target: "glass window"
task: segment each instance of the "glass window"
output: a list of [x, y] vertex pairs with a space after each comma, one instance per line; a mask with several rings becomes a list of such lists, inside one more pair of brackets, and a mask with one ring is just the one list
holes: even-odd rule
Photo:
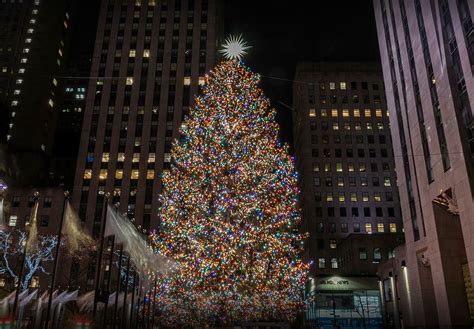
[[139, 171], [137, 170], [132, 170], [131, 173], [131, 179], [138, 179], [139, 177]]
[[353, 109], [353, 116], [356, 117], [360, 117], [360, 110], [358, 109]]
[[339, 202], [345, 202], [345, 193], [343, 192], [339, 192], [339, 197], [338, 195]]
[[369, 200], [369, 196], [367, 192], [363, 192], [362, 195], [362, 201], [364, 202], [368, 202]]
[[359, 249], [359, 259], [362, 260], [366, 260], [367, 258], [367, 249], [362, 247], [360, 248]]
[[150, 56], [150, 50], [148, 49], [144, 49], [143, 53], [143, 57], [145, 58], [149, 58]]
[[340, 82], [340, 89], [342, 90], [346, 90], [347, 89], [346, 82]]
[[381, 196], [379, 192], [374, 192], [374, 201], [379, 202], [381, 202]]
[[154, 178], [154, 174], [155, 174], [154, 170], [147, 170], [147, 174], [146, 179], [148, 179], [153, 180]]
[[386, 187], [390, 187], [391, 185], [391, 181], [389, 177], [385, 177], [384, 180], [384, 186]]
[[371, 234], [372, 232], [372, 224], [370, 223], [365, 223], [365, 229], [366, 233]]
[[377, 261], [381, 260], [382, 256], [381, 255], [381, 248], [376, 248], [378, 247], [374, 248], [373, 257], [375, 261]]
[[187, 76], [185, 76], [183, 82], [183, 83], [185, 86], [189, 86], [191, 83], [191, 77]]
[[343, 109], [342, 112], [342, 116], [345, 117], [349, 117], [349, 110], [347, 109]]
[[317, 164], [313, 164], [313, 172], [318, 172], [320, 171], [320, 167], [319, 163], [315, 163]]
[[385, 232], [385, 228], [384, 223], [377, 223], [377, 232], [379, 233], [383, 233]]
[[336, 170], [337, 172], [341, 172], [343, 171], [343, 167], [342, 163], [336, 163]]
[[133, 153], [133, 155], [132, 162], [137, 163], [140, 161], [140, 153]]
[[339, 123], [335, 122], [333, 124], [333, 130], [339, 130]]
[[43, 203], [43, 207], [46, 208], [50, 208], [52, 204], [52, 198], [51, 196], [47, 196], [45, 197], [44, 198]]
[[325, 267], [325, 258], [319, 258], [318, 262], [318, 266], [320, 269], [324, 269]]
[[336, 86], [335, 82], [331, 82], [329, 83], [330, 89], [331, 90], [335, 90], [335, 84]]
[[337, 243], [335, 239], [330, 239], [329, 245], [330, 247], [330, 249], [336, 249], [337, 247]]
[[376, 113], [376, 117], [380, 117], [378, 118], [382, 117], [382, 110], [380, 109], [376, 109], [375, 112]]
[[309, 117], [316, 117], [316, 109], [309, 109]]
[[360, 231], [360, 224], [358, 223], [353, 223], [353, 232], [355, 233], [359, 233]]
[[338, 263], [337, 258], [332, 258], [331, 261], [331, 268], [336, 269], [338, 268]]
[[15, 227], [17, 224], [18, 216], [16, 215], [10, 215], [8, 225], [11, 227]]
[[129, 57], [135, 57], [136, 55], [136, 50], [135, 49], [131, 49], [129, 52]]
[[329, 163], [325, 163], [324, 166], [324, 172], [330, 172], [331, 170], [331, 164]]
[[342, 187], [344, 186], [344, 181], [343, 177], [338, 177], [337, 180], [337, 186]]
[[331, 192], [327, 192], [326, 199], [327, 202], [332, 202], [333, 200], [333, 193]]
[[331, 116], [334, 117], [338, 117], [338, 110], [336, 109], [332, 109], [331, 112]]
[[133, 83], [133, 77], [127, 77], [126, 80], [126, 85], [132, 85]]
[[92, 170], [90, 169], [86, 169], [84, 172], [83, 178], [86, 179], [91, 179], [92, 177]]
[[389, 226], [390, 233], [396, 233], [397, 231], [397, 224], [395, 223], [390, 223]]
[[355, 192], [351, 192], [350, 195], [351, 201], [353, 202], [357, 202], [357, 193]]
[[99, 175], [99, 179], [101, 180], [105, 180], [107, 177], [107, 170], [105, 169], [101, 169]]
[[359, 163], [359, 172], [366, 172], [366, 167], [365, 163]]
[[369, 109], [365, 109], [364, 112], [364, 116], [368, 118], [371, 117], [371, 110]]
[[325, 109], [321, 109], [321, 117], [327, 117], [327, 110]]
[[348, 171], [350, 172], [354, 172], [354, 164], [352, 163], [348, 163]]
[[123, 170], [121, 169], [117, 169], [115, 173], [115, 178], [118, 179], [122, 179], [123, 177]]

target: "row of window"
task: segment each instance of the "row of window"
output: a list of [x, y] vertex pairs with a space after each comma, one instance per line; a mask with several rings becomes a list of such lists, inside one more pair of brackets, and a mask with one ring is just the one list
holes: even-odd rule
[[[375, 124], [372, 122], [366, 122], [365, 125], [360, 122], [332, 122], [332, 123], [325, 121], [320, 122], [321, 126], [321, 130], [328, 131], [330, 126], [332, 130], [336, 131], [344, 129], [348, 131], [351, 130], [361, 131], [363, 126], [367, 130], [375, 130], [373, 129], [383, 130], [385, 127], [383, 122], [376, 122]], [[317, 123], [312, 121], [310, 123], [310, 128], [312, 131], [317, 130]]]
[[[392, 222], [388, 224], [388, 229], [386, 224], [380, 222], [376, 224], [371, 223], [367, 222], [364, 226], [365, 232], [369, 234], [376, 233], [384, 233], [388, 232], [393, 233], [398, 233], [398, 228], [397, 224]], [[317, 225], [317, 233], [324, 233], [327, 225], [327, 231], [330, 233], [337, 233], [337, 225], [333, 222], [326, 225], [323, 222], [319, 222]], [[355, 233], [361, 233], [360, 222], [356, 222], [352, 224], [352, 231]], [[348, 222], [344, 222], [340, 224], [340, 233], [348, 233]], [[318, 245], [318, 249], [324, 249], [324, 239], [317, 239]], [[330, 239], [330, 248], [334, 250], [337, 246], [335, 239]], [[374, 226], [376, 227], [374, 231]]]
[[[108, 170], [106, 169], [101, 169], [98, 174], [98, 176], [99, 180], [103, 180], [107, 179], [108, 175]], [[92, 179], [93, 175], [92, 169], [85, 169], [83, 177], [84, 180], [88, 180]], [[130, 179], [135, 180], [139, 179], [140, 174], [139, 170], [133, 169], [130, 173]], [[146, 179], [149, 180], [153, 180], [155, 176], [155, 172], [153, 169], [150, 169], [146, 170]], [[123, 179], [124, 175], [123, 176], [124, 172], [123, 169], [119, 169], [115, 170], [115, 176], [114, 174], [115, 179]]]
[[[43, 208], [50, 208], [52, 205], [52, 197], [50, 196], [45, 196], [43, 199]], [[13, 196], [12, 199], [11, 203], [11, 207], [19, 207], [21, 202], [21, 196]], [[35, 197], [33, 196], [29, 196], [27, 200], [28, 200], [28, 207], [32, 207], [34, 205], [35, 201]]]
[[[340, 90], [347, 90], [349, 85], [350, 85], [350, 89], [355, 90], [359, 89], [358, 88], [358, 82], [354, 81], [353, 81], [349, 83], [344, 81], [339, 81], [341, 82], [319, 82], [318, 84], [320, 92], [326, 90], [328, 86], [330, 91], [331, 90], [336, 90], [337, 87]], [[363, 90], [368, 90], [369, 88], [369, 83], [367, 82], [360, 82], [361, 88]], [[377, 91], [379, 90], [379, 86], [376, 82], [371, 84], [372, 90]], [[315, 84], [311, 83], [308, 86], [308, 90], [314, 90], [314, 85]]]
[[[330, 265], [332, 269], [336, 269], [344, 266], [344, 258], [338, 258], [334, 257], [330, 259]], [[380, 247], [374, 247], [372, 255], [372, 261], [375, 263], [379, 263], [382, 259], [382, 252]], [[359, 250], [359, 260], [368, 260], [368, 249], [362, 246]], [[322, 257], [318, 257], [318, 269], [326, 269], [326, 258]], [[394, 254], [393, 250], [389, 250], [387, 257], [389, 259], [394, 258]]]
[[[313, 172], [331, 172], [332, 168], [330, 163], [324, 163], [321, 167], [319, 163], [313, 163]], [[346, 163], [347, 168], [346, 172], [355, 172], [356, 170], [355, 164], [352, 162]], [[358, 172], [367, 172], [366, 163], [358, 163]], [[370, 163], [371, 172], [378, 172], [379, 163]], [[382, 168], [383, 172], [390, 172], [390, 167], [389, 163], [384, 162], [386, 163], [382, 163]], [[343, 172], [343, 162], [339, 163], [336, 163], [336, 172]], [[328, 177], [329, 181], [326, 177], [326, 183], [328, 180], [331, 185], [325, 185], [328, 186], [332, 186], [332, 177]], [[313, 151], [313, 157], [319, 157], [319, 151], [316, 155]], [[320, 186], [320, 184], [316, 184], [316, 179], [315, 181], [315, 186]], [[324, 153], [325, 155], [329, 153]], [[389, 184], [385, 186], [390, 186]]]
[[[328, 104], [328, 99], [330, 104], [337, 104], [338, 102], [338, 96], [336, 95], [330, 95], [328, 98], [327, 95], [320, 95], [319, 98], [320, 104]], [[360, 99], [359, 95], [352, 95], [351, 99], [353, 104], [358, 104], [360, 103]], [[349, 103], [349, 99], [348, 95], [343, 95], [340, 99], [340, 103], [344, 104], [348, 104]], [[372, 98], [372, 102], [376, 104], [380, 104], [381, 100], [380, 95], [374, 95]], [[372, 103], [369, 95], [364, 95], [363, 98], [363, 103], [366, 104]], [[315, 99], [314, 95], [309, 95], [308, 98], [308, 103], [311, 104], [315, 104]]]
[[[368, 149], [368, 157], [373, 158], [388, 158], [388, 150], [384, 148], [378, 150], [379, 152], [375, 149]], [[333, 150], [326, 148], [322, 150], [322, 154], [325, 158], [329, 158], [333, 156], [336, 158], [342, 158], [342, 149], [337, 148]], [[366, 149], [357, 149], [357, 158], [365, 158], [366, 154]], [[346, 158], [354, 158], [354, 149], [346, 149]], [[312, 151], [312, 157], [319, 157], [320, 155], [319, 149], [315, 148]], [[318, 140], [317, 136], [311, 136], [311, 140], [312, 144], [318, 145]], [[343, 172], [342, 163], [337, 163], [337, 171]], [[365, 163], [363, 168], [361, 165], [361, 171], [365, 171]], [[332, 169], [329, 167], [326, 171], [330, 171]], [[317, 168], [313, 168], [314, 171], [318, 171]], [[324, 139], [322, 144], [327, 144], [329, 143], [324, 143]], [[331, 166], [328, 162], [326, 165]], [[379, 153], [379, 155], [376, 154]]]
[[[332, 110], [324, 109], [319, 109], [319, 117], [326, 117], [330, 116], [334, 118], [340, 117], [344, 117], [346, 118], [350, 117], [359, 118], [361, 117], [361, 109], [330, 109]], [[383, 113], [382, 109], [374, 109], [376, 110], [369, 109], [365, 109], [362, 111], [364, 118], [369, 118], [373, 116], [381, 118], [383, 117]], [[309, 117], [313, 117], [313, 118], [318, 116], [317, 110], [312, 107], [309, 111]], [[386, 116], [389, 117], [389, 112], [386, 110]]]
[[[358, 144], [376, 144], [376, 135], [369, 134], [365, 135], [355, 135], [355, 142]], [[330, 144], [330, 138], [333, 144], [341, 144], [342, 138], [341, 140], [341, 135], [321, 135], [321, 144]], [[378, 135], [378, 143], [385, 145], [387, 142], [387, 135]], [[353, 139], [351, 135], [344, 135], [344, 144], [352, 144]], [[318, 143], [318, 135], [311, 135], [311, 142], [314, 144]], [[347, 152], [350, 153], [349, 149]]]
[[[50, 216], [48, 215], [40, 215], [39, 217], [39, 221], [38, 223], [40, 227], [48, 227], [49, 223]], [[12, 227], [16, 227], [19, 224], [17, 215], [10, 215], [8, 223], [8, 226]], [[25, 224], [28, 223], [29, 223], [30, 217], [28, 214], [25, 218]]]
[[[326, 215], [328, 217], [336, 217], [336, 207], [315, 207], [315, 217], [323, 217], [323, 209], [325, 209]], [[391, 217], [395, 217], [395, 207], [386, 207], [386, 216]], [[385, 217], [383, 213], [383, 207], [375, 207], [375, 217]], [[370, 207], [363, 207], [363, 213], [364, 217], [372, 217], [372, 212]], [[359, 207], [351, 207], [351, 217], [356, 218], [354, 217], [359, 217]], [[347, 217], [347, 208], [343, 207], [339, 207], [339, 217]]]
[[[344, 202], [349, 199], [352, 202], [358, 202], [358, 192], [349, 192], [349, 198], [346, 198], [346, 193], [344, 192], [332, 193], [334, 192], [324, 192], [324, 199], [327, 202], [332, 202], [336, 200], [340, 202]], [[372, 200], [376, 202], [382, 202], [382, 192], [372, 192]], [[368, 192], [361, 192], [362, 198], [360, 199], [364, 202], [369, 202], [370, 200]], [[321, 196], [321, 192], [316, 192], [314, 196], [315, 202], [321, 202], [323, 199]], [[386, 197], [386, 201], [393, 201], [393, 195], [391, 192], [387, 192]]]

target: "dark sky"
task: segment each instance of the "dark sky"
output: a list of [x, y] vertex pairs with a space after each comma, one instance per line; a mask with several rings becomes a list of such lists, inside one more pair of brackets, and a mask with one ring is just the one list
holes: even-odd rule
[[[241, 33], [252, 47], [244, 60], [252, 70], [266, 76], [288, 79], [293, 79], [297, 62], [302, 60], [317, 61], [379, 61], [379, 56], [372, 0], [327, 0], [317, 1], [313, 0], [287, 1], [225, 0], [224, 18], [225, 22], [225, 35]], [[280, 104], [280, 102], [291, 106], [291, 82], [262, 77], [262, 88], [279, 112], [278, 120], [282, 129], [282, 141], [291, 142], [291, 111]]]
[[[244, 60], [252, 70], [266, 76], [292, 80], [297, 62], [302, 60], [319, 61], [378, 61], [379, 57], [373, 10], [372, 0], [298, 0], [294, 1], [272, 0], [217, 0], [223, 2], [224, 31], [223, 35], [242, 34], [252, 47]], [[291, 111], [283, 106], [280, 102], [291, 106], [292, 82], [262, 77], [262, 88], [279, 112], [278, 120], [282, 129], [282, 141], [291, 142]], [[80, 40], [73, 52], [91, 53], [94, 43], [96, 25], [94, 22], [98, 14], [99, 0], [81, 0], [78, 15], [76, 34]]]

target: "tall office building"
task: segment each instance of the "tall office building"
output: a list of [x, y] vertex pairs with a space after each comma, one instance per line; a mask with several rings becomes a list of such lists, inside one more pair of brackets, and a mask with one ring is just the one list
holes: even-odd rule
[[463, 328], [472, 326], [474, 315], [474, 298], [471, 280], [474, 273], [474, 227], [472, 223], [474, 216], [474, 123], [473, 119], [474, 83], [474, 33], [472, 19], [474, 12], [474, 2], [470, 0], [374, 0], [377, 29], [389, 110], [391, 114], [392, 132], [406, 242], [400, 249], [395, 260], [381, 266], [380, 271], [383, 283], [388, 322], [397, 327], [409, 327]]
[[17, 167], [15, 183], [35, 184], [49, 176], [48, 159], [51, 155], [54, 139], [54, 134], [58, 113], [57, 105], [61, 97], [61, 82], [59, 78], [65, 65], [69, 40], [70, 16], [74, 1], [13, 0], [0, 3], [0, 97], [2, 117], [2, 140], [7, 142], [9, 151], [15, 155]]
[[300, 175], [303, 230], [309, 232], [310, 236], [306, 246], [306, 258], [314, 261], [311, 272], [314, 281], [311, 286], [311, 293], [317, 293], [319, 302], [311, 309], [308, 319], [323, 327], [333, 326], [332, 305], [341, 325], [347, 322], [362, 324], [364, 320], [358, 314], [358, 298], [362, 298], [367, 305], [373, 302], [371, 318], [382, 320], [378, 298], [377, 263], [393, 256], [393, 248], [397, 245], [402, 229], [391, 137], [389, 115], [386, 106], [382, 73], [379, 65], [372, 63], [300, 63], [297, 68], [293, 90], [294, 114], [294, 133], [296, 164]]
[[184, 116], [188, 113], [205, 75], [216, 63], [217, 31], [217, 0], [121, 1], [102, 0], [89, 84], [87, 90], [85, 109], [73, 195], [73, 203], [88, 227], [96, 236], [100, 229], [103, 198], [98, 197], [100, 191], [109, 192], [113, 203], [120, 202], [120, 212], [126, 212], [136, 219], [136, 223], [144, 229], [158, 228], [158, 194], [161, 188], [161, 174], [170, 167], [170, 153], [173, 139], [178, 136], [178, 129]]

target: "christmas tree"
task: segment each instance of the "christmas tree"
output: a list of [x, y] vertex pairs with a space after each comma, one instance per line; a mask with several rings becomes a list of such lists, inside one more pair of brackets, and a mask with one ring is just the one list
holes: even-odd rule
[[206, 76], [205, 84], [189, 117], [184, 120], [179, 139], [173, 143], [171, 169], [163, 175], [163, 188], [160, 213], [161, 225], [159, 232], [153, 235], [154, 246], [162, 253], [176, 261], [177, 269], [173, 276], [161, 279], [158, 286], [157, 300], [163, 321], [173, 326], [188, 325], [194, 326], [250, 320], [292, 320], [304, 305], [303, 293], [308, 267], [299, 258], [305, 236], [297, 232], [296, 227], [299, 220], [297, 177], [292, 159], [288, 154], [288, 147], [279, 143], [274, 111], [258, 86], [259, 76], [253, 73], [235, 57], [222, 62]]

